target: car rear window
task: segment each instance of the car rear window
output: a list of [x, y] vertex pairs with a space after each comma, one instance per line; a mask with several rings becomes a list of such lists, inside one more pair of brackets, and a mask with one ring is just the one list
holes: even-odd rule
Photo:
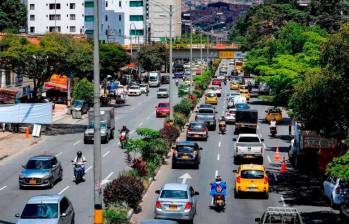
[[160, 108], [168, 108], [169, 106], [169, 104], [165, 103], [161, 103], [157, 106]]
[[240, 178], [249, 179], [263, 179], [264, 177], [264, 172], [260, 170], [242, 170], [240, 176], [242, 177]]
[[177, 147], [177, 149], [175, 149], [179, 152], [184, 153], [190, 153], [194, 151], [194, 148], [192, 147], [187, 146], [189, 147]]
[[259, 142], [259, 138], [255, 137], [252, 137], [242, 136], [239, 138], [239, 142]]
[[295, 214], [296, 215], [290, 214], [267, 214], [265, 218], [265, 222], [263, 223], [272, 224], [301, 224], [299, 216]]
[[190, 123], [189, 128], [198, 129], [205, 128], [205, 124], [201, 123]]
[[168, 89], [161, 88], [157, 91], [162, 92], [166, 92], [167, 90]]
[[211, 114], [215, 112], [211, 109], [209, 108], [205, 108], [203, 109], [199, 109], [199, 113], [211, 113]]
[[164, 198], [177, 199], [188, 199], [188, 196], [187, 191], [179, 190], [163, 190], [161, 193], [160, 198]]
[[212, 116], [198, 115], [197, 115], [196, 119], [197, 121], [201, 121], [214, 120], [214, 117]]
[[48, 219], [57, 218], [58, 216], [58, 205], [56, 204], [47, 204], [41, 203], [39, 204], [26, 204], [25, 208], [24, 208], [22, 213], [21, 216], [22, 219]]

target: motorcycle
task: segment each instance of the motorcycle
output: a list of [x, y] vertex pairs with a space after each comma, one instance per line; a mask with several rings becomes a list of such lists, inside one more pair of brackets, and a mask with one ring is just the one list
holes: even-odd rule
[[221, 211], [225, 209], [225, 205], [226, 187], [226, 183], [224, 182], [216, 183], [218, 182], [213, 182], [209, 185], [211, 185], [210, 195], [212, 196], [212, 200], [210, 208], [213, 208], [218, 211]]
[[270, 133], [272, 137], [276, 137], [275, 136], [277, 133], [277, 128], [275, 127], [270, 127]]
[[176, 78], [175, 84], [178, 88], [179, 82]]
[[219, 124], [219, 133], [221, 134], [225, 134], [226, 130], [226, 125], [225, 121], [220, 121]]
[[77, 184], [83, 181], [84, 181], [83, 177], [85, 173], [84, 165], [78, 164], [74, 164], [74, 171], [75, 183]]
[[122, 133], [121, 131], [119, 138], [122, 150], [123, 149], [124, 149], [127, 139], [127, 134], [124, 130]]

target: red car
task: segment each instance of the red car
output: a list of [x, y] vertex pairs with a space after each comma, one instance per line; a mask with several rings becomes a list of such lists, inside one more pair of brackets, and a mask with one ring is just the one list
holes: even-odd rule
[[222, 81], [219, 79], [213, 79], [212, 81], [212, 85], [221, 86]]
[[170, 112], [170, 106], [169, 102], [160, 102], [156, 108], [156, 117], [165, 117], [169, 116]]

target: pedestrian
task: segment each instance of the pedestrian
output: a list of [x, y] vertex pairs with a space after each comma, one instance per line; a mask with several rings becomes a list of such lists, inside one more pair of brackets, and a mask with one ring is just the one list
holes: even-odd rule
[[6, 123], [4, 123], [6, 122], [2, 123], [2, 131], [5, 132], [6, 128]]

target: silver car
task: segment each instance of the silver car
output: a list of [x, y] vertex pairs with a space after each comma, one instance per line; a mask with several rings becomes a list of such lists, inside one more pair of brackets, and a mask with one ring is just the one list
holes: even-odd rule
[[25, 206], [21, 214], [14, 215], [19, 218], [16, 223], [19, 224], [54, 224], [74, 224], [75, 213], [72, 204], [69, 199], [62, 195], [54, 194], [52, 195], [39, 195], [31, 197]]
[[30, 158], [26, 165], [22, 165], [24, 169], [20, 172], [19, 177], [19, 186], [21, 189], [25, 187], [48, 187], [52, 188], [56, 182], [63, 178], [63, 170], [61, 164], [55, 156], [49, 155], [40, 155], [42, 156], [37, 156]]
[[193, 187], [186, 184], [173, 183], [169, 183], [164, 185], [161, 190], [157, 190], [156, 192], [159, 196], [156, 202], [154, 211], [156, 220], [157, 219], [185, 220], [192, 222], [196, 213], [196, 206], [197, 200], [195, 196], [200, 194], [198, 192], [194, 191]]
[[169, 92], [167, 88], [159, 88], [157, 92], [157, 98], [168, 98], [169, 96]]

